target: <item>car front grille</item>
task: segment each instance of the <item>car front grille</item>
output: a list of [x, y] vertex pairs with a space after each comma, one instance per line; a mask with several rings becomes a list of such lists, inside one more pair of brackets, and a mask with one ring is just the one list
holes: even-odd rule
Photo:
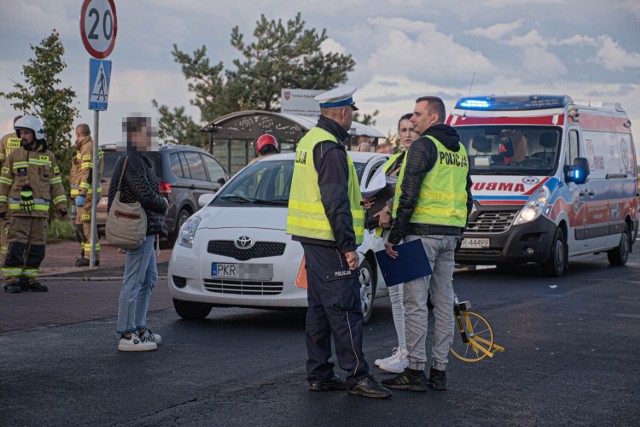
[[468, 222], [466, 230], [467, 232], [478, 233], [505, 233], [512, 225], [518, 212], [517, 210], [515, 211], [483, 211], [479, 212], [475, 219]]
[[223, 294], [240, 295], [261, 295], [265, 296], [270, 295], [278, 295], [282, 293], [283, 289], [283, 282], [257, 281], [251, 281], [224, 279], [204, 279], [204, 286], [207, 291]]
[[209, 241], [207, 248], [207, 252], [213, 254], [234, 258], [243, 261], [256, 258], [273, 257], [283, 255], [287, 244], [279, 242], [257, 242], [255, 245], [248, 249], [241, 249], [237, 248], [234, 241], [226, 240], [215, 240], [213, 241]]

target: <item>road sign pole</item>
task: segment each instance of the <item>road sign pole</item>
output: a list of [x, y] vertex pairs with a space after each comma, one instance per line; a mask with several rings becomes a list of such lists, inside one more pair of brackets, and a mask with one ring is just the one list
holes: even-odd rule
[[96, 259], [96, 247], [98, 240], [97, 223], [96, 219], [97, 211], [97, 205], [101, 196], [97, 191], [98, 186], [102, 184], [98, 182], [99, 152], [99, 111], [95, 110], [94, 113], [94, 129], [93, 152], [92, 185], [92, 189], [91, 222], [91, 233], [90, 266], [94, 268]]

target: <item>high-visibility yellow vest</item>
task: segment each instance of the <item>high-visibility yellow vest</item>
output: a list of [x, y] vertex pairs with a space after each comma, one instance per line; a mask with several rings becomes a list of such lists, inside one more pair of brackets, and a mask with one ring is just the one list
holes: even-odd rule
[[402, 152], [395, 154], [389, 158], [389, 159], [383, 166], [383, 172], [386, 174], [400, 156], [401, 156], [406, 152]]
[[[321, 201], [320, 190], [318, 184], [318, 174], [315, 168], [313, 152], [315, 146], [322, 141], [332, 141], [337, 144], [337, 139], [330, 133], [315, 126], [303, 137], [297, 147], [288, 207], [287, 224], [286, 232], [289, 234], [323, 240], [335, 241], [335, 237]], [[362, 200], [356, 172], [351, 158], [347, 154], [347, 159], [349, 168], [348, 189], [353, 225], [357, 244], [362, 243], [364, 236], [364, 211], [361, 205]]]
[[[430, 224], [465, 227], [467, 218], [467, 207], [466, 179], [469, 168], [469, 162], [465, 148], [461, 143], [459, 152], [454, 152], [448, 149], [434, 137], [426, 136], [433, 141], [437, 149], [437, 159], [433, 167], [422, 180], [418, 201], [409, 222], [424, 224]], [[393, 216], [396, 217], [407, 158], [409, 156], [405, 156], [396, 187], [393, 208]]]

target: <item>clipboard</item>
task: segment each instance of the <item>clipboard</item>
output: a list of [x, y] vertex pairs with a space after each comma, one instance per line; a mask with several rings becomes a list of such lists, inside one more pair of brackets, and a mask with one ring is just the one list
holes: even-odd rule
[[387, 287], [392, 286], [432, 274], [432, 270], [421, 240], [417, 239], [412, 241], [394, 246], [394, 248], [399, 254], [395, 260], [387, 255], [385, 249], [375, 253], [378, 265], [383, 275]]

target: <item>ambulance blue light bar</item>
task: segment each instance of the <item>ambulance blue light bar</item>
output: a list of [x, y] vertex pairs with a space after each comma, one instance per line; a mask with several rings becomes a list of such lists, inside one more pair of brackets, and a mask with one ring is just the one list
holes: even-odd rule
[[563, 108], [568, 105], [573, 103], [570, 97], [565, 95], [560, 96], [546, 95], [532, 95], [530, 96], [491, 96], [469, 97], [459, 99], [455, 107], [456, 109], [475, 110], [498, 111], [527, 110], [558, 108]]

